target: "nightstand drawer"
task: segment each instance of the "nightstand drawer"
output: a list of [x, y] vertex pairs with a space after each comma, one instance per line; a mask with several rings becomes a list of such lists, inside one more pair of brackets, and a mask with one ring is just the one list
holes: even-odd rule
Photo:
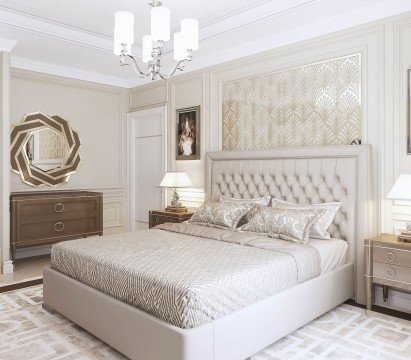
[[411, 251], [389, 248], [374, 246], [373, 255], [373, 260], [380, 263], [391, 264], [411, 267]]
[[380, 278], [389, 280], [403, 282], [407, 283], [411, 283], [411, 268], [402, 266], [398, 266], [393, 264], [387, 264], [383, 263], [373, 262], [373, 278]]
[[192, 216], [193, 212], [194, 211], [189, 211], [181, 213], [170, 212], [166, 211], [150, 211], [149, 214], [149, 228], [151, 228], [161, 224], [168, 223], [180, 223], [187, 220]]

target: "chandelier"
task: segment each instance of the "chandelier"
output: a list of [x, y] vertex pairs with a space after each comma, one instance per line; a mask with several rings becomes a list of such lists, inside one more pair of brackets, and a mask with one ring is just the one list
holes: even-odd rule
[[183, 71], [185, 63], [192, 60], [192, 52], [198, 49], [198, 21], [194, 19], [188, 18], [181, 21], [181, 31], [174, 34], [174, 58], [177, 62], [173, 70], [167, 74], [162, 71], [162, 57], [165, 43], [170, 40], [170, 10], [162, 6], [162, 2], [154, 0], [148, 3], [151, 8], [151, 34], [143, 36], [142, 41], [142, 62], [146, 64], [147, 71], [143, 71], [132, 54], [131, 47], [134, 43], [134, 14], [126, 11], [119, 11], [115, 13], [114, 42], [114, 54], [120, 57], [120, 66], [131, 66], [139, 77], [142, 78], [149, 76], [153, 80], [158, 78], [167, 79], [173, 75], [178, 70]]

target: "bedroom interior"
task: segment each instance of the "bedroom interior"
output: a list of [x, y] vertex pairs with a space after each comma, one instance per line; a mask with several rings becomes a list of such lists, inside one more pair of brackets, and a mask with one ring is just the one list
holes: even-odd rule
[[374, 359], [407, 359], [411, 358], [411, 69], [411, 2], [406, 0], [304, 0], [112, 1], [56, 1], [0, 0], [0, 101], [2, 125], [0, 129], [0, 229], [0, 359], [37, 359], [72, 358], [164, 360]]

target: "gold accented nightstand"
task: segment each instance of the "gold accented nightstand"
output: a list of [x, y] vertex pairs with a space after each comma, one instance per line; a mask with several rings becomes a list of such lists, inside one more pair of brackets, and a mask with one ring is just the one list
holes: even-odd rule
[[161, 210], [163, 211], [150, 211], [149, 214], [149, 228], [151, 228], [164, 223], [181, 223], [191, 218], [191, 217], [194, 213], [194, 211], [179, 212], [173, 212], [167, 211]]
[[383, 296], [385, 303], [388, 298], [388, 288], [389, 286], [404, 290], [411, 291], [411, 243], [403, 242], [398, 242], [398, 236], [389, 234], [382, 234], [379, 236], [365, 240], [365, 271], [366, 293], [366, 302], [367, 310], [370, 310], [373, 303], [373, 284], [379, 284], [383, 286]]

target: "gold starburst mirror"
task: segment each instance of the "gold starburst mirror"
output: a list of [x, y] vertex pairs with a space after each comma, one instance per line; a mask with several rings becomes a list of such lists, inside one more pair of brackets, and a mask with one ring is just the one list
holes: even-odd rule
[[80, 154], [81, 142], [78, 133], [72, 129], [67, 121], [57, 115], [47, 116], [39, 112], [25, 115], [20, 124], [14, 126], [11, 131], [11, 167], [12, 171], [20, 175], [23, 182], [34, 187], [40, 187], [46, 185], [53, 187], [60, 185], [67, 182], [71, 175], [75, 173], [80, 162]]

